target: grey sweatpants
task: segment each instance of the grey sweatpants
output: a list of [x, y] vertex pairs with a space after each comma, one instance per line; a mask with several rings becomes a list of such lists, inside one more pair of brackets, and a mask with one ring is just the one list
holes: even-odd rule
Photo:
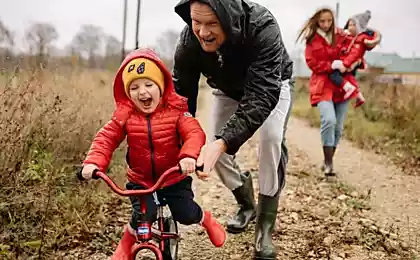
[[[285, 82], [282, 86], [279, 102], [268, 117], [259, 130], [260, 134], [260, 140], [258, 152], [259, 166], [259, 190], [262, 195], [271, 196], [276, 196], [284, 186], [285, 168], [287, 160], [287, 150], [284, 143], [282, 156], [282, 146], [285, 130], [285, 125], [290, 111], [291, 103], [291, 91], [289, 82]], [[212, 129], [208, 136], [214, 138], [215, 135], [224, 125], [235, 112], [239, 103], [228, 97], [220, 90], [213, 90], [214, 100], [212, 111]], [[228, 189], [233, 190], [243, 185], [242, 184], [240, 168], [235, 161], [235, 157], [224, 153], [220, 157], [215, 166], [216, 171], [221, 180]]]

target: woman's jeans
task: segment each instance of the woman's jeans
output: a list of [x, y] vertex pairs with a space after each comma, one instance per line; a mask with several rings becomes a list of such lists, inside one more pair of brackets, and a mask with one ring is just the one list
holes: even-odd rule
[[317, 106], [319, 108], [321, 120], [321, 139], [323, 146], [333, 147], [337, 146], [342, 135], [343, 128], [344, 126], [344, 122], [348, 108], [348, 100], [341, 103], [334, 103], [331, 101], [320, 101]]

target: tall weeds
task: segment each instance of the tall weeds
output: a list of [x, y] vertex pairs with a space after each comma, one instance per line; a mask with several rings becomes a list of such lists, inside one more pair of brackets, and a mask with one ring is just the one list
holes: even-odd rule
[[101, 199], [106, 198], [104, 194], [92, 192], [96, 184], [81, 185], [74, 177], [74, 164], [80, 163], [96, 131], [110, 118], [114, 104], [112, 94], [113, 73], [96, 71], [73, 70], [39, 71], [33, 73], [17, 72], [6, 78], [0, 75], [5, 84], [0, 87], [0, 103], [2, 108], [0, 115], [0, 185], [0, 255], [8, 259], [28, 259], [40, 255], [45, 260], [50, 252], [68, 246], [89, 235], [89, 225], [98, 221]]

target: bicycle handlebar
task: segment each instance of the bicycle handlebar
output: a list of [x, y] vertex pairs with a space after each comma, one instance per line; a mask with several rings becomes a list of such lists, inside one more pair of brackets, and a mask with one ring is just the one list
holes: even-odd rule
[[[174, 166], [164, 172], [153, 186], [147, 189], [141, 190], [128, 190], [122, 189], [106, 174], [98, 170], [94, 170], [92, 174], [92, 178], [95, 179], [101, 178], [110, 188], [112, 190], [116, 193], [121, 196], [139, 196], [153, 193], [154, 192], [160, 188], [162, 184], [170, 174], [180, 170], [180, 166]], [[80, 170], [77, 174], [78, 179], [81, 180], [85, 180], [82, 175]], [[203, 167], [202, 166], [198, 167], [197, 167], [196, 171], [203, 171]]]

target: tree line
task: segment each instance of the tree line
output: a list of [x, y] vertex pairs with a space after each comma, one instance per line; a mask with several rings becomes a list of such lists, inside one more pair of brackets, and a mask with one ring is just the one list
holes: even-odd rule
[[[36, 22], [29, 25], [25, 30], [22, 39], [26, 46], [24, 51], [17, 51], [16, 46], [17, 38], [15, 32], [11, 31], [0, 19], [0, 65], [2, 69], [10, 69], [18, 65], [22, 67], [42, 67], [44, 68], [54, 66], [80, 66], [92, 68], [109, 69], [115, 69], [121, 61], [122, 55], [122, 43], [118, 38], [105, 32], [102, 27], [90, 24], [81, 25], [79, 29], [70, 42], [63, 48], [57, 48], [56, 43], [59, 38], [59, 34], [54, 25], [50, 23]], [[167, 65], [172, 67], [172, 61], [175, 48], [179, 36], [179, 32], [169, 29], [160, 35], [153, 46], [148, 46], [158, 52]], [[130, 50], [124, 49], [125, 54]]]

